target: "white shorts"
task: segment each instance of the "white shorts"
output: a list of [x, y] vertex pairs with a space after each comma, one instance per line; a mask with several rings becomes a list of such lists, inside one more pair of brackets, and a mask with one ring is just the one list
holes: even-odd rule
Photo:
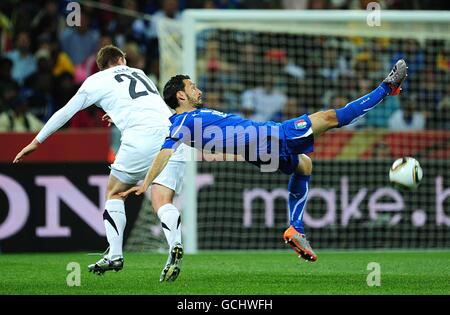
[[[168, 132], [167, 130], [155, 129], [156, 130], [145, 131], [127, 130], [122, 134], [121, 143], [114, 162], [111, 166], [111, 174], [125, 184], [135, 184], [145, 178], [146, 174], [154, 159], [159, 152]], [[182, 188], [185, 166], [185, 156], [181, 145], [171, 158], [162, 172], [153, 182], [169, 188], [173, 190], [178, 194]]]

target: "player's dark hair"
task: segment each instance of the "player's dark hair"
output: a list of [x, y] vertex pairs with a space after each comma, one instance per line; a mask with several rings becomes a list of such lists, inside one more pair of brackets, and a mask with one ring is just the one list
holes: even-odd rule
[[103, 70], [107, 68], [112, 65], [114, 65], [117, 63], [118, 59], [122, 57], [125, 58], [126, 54], [120, 49], [117, 47], [113, 45], [107, 45], [103, 47], [98, 51], [96, 60], [98, 68], [101, 70]]
[[175, 109], [179, 106], [179, 104], [176, 95], [178, 91], [184, 91], [185, 86], [184, 81], [184, 80], [189, 79], [191, 78], [187, 75], [183, 75], [179, 74], [170, 78], [170, 79], [165, 85], [163, 91], [163, 98], [166, 103], [170, 108]]

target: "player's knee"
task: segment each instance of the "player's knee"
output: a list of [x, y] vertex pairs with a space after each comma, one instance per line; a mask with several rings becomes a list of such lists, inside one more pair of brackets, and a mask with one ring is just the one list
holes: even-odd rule
[[157, 212], [159, 208], [160, 208], [164, 205], [168, 203], [170, 203], [170, 201], [166, 200], [168, 199], [163, 197], [165, 196], [162, 196], [155, 194], [156, 195], [155, 197], [152, 193], [152, 197], [151, 200], [152, 206], [155, 212]]
[[338, 121], [335, 110], [328, 110], [323, 112], [323, 118], [328, 128], [334, 128], [338, 126]]
[[125, 190], [116, 189], [112, 188], [114, 189], [107, 189], [106, 196], [106, 200], [110, 200], [115, 199], [124, 200], [126, 199], [122, 197], [118, 194], [122, 191], [124, 191]]
[[157, 185], [152, 185], [151, 201], [154, 211], [157, 212], [159, 208], [166, 204], [174, 202], [173, 201], [173, 192], [167, 188]]
[[309, 116], [310, 120], [311, 120], [313, 132], [316, 137], [321, 135], [325, 132], [338, 126], [338, 121], [335, 110], [325, 110], [327, 111], [323, 111], [317, 112]]
[[114, 193], [108, 193], [106, 197], [106, 200], [115, 200], [113, 199], [121, 200], [125, 200], [126, 198], [121, 197], [118, 193], [118, 192]]
[[312, 174], [312, 169], [313, 167], [311, 158], [304, 154], [300, 154], [302, 155], [299, 155], [299, 164], [297, 168], [297, 172], [302, 175], [307, 175], [307, 176]]

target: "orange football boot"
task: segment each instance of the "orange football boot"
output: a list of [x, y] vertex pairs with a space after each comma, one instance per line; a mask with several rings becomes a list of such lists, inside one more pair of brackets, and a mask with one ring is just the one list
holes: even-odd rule
[[396, 63], [389, 74], [383, 81], [383, 82], [388, 84], [391, 89], [390, 96], [394, 96], [399, 94], [401, 90], [401, 85], [406, 78], [407, 76], [407, 70], [408, 68], [406, 63], [403, 59], [399, 59]]
[[313, 262], [317, 260], [317, 256], [312, 249], [304, 234], [299, 233], [293, 226], [290, 226], [284, 233], [283, 237], [286, 243], [290, 245], [299, 256], [308, 261], [312, 261]]

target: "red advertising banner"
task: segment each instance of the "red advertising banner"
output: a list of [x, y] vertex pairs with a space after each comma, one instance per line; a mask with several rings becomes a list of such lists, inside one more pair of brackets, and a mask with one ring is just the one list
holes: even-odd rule
[[[110, 143], [111, 131], [108, 129], [101, 129], [98, 128], [94, 129], [70, 130], [59, 131], [47, 139], [38, 150], [24, 160], [25, 163], [36, 162], [107, 162], [110, 151]], [[4, 163], [8, 163], [12, 162], [17, 153], [32, 140], [37, 135], [33, 133], [0, 133], [0, 141], [1, 145], [0, 158], [0, 162]]]

